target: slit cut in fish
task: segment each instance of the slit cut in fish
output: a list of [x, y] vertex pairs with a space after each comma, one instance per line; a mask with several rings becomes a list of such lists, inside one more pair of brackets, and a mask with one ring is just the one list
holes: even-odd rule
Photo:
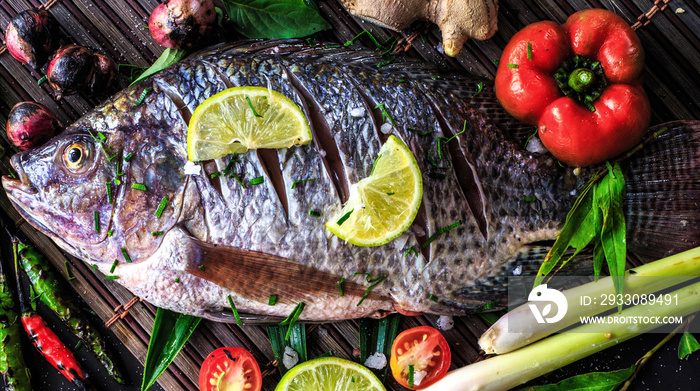
[[180, 95], [175, 91], [173, 87], [169, 85], [159, 81], [155, 81], [160, 89], [168, 96], [175, 105], [178, 112], [185, 122], [188, 126], [192, 115], [192, 113]]
[[277, 150], [271, 149], [258, 149], [257, 152], [258, 158], [267, 177], [271, 183], [277, 197], [284, 210], [285, 218], [289, 218], [288, 202], [286, 190], [287, 186], [285, 185]]
[[366, 112], [371, 114], [372, 119], [372, 123], [374, 130], [382, 145], [389, 139], [389, 133], [384, 133], [381, 128], [385, 122], [384, 118], [382, 114], [382, 110], [378, 107], [378, 103], [361, 89], [356, 81], [352, 77], [348, 77], [354, 87], [355, 92], [357, 92], [365, 106]]
[[227, 89], [229, 88], [236, 87], [231, 81], [222, 71], [220, 67], [207, 61], [203, 61], [204, 66], [205, 66], [213, 70], [218, 76], [221, 81], [226, 87]]
[[319, 149], [323, 151], [322, 158], [325, 168], [333, 184], [342, 204], [348, 201], [349, 195], [349, 186], [343, 163], [341, 159], [338, 147], [330, 131], [330, 128], [323, 115], [319, 106], [311, 94], [294, 75], [294, 74], [285, 67], [285, 71], [295, 90], [299, 94], [301, 101], [308, 103], [302, 106], [310, 121], [310, 127], [312, 131], [313, 137]]

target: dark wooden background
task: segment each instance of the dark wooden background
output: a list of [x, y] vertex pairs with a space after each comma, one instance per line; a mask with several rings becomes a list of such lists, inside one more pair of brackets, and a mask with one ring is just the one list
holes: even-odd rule
[[[406, 54], [493, 80], [496, 68], [494, 62], [511, 36], [527, 24], [546, 19], [562, 22], [575, 11], [590, 8], [606, 8], [619, 14], [631, 24], [639, 23], [638, 33], [647, 53], [645, 87], [652, 104], [654, 123], [678, 119], [700, 119], [700, 5], [697, 0], [676, 1], [624, 0], [504, 0], [500, 2], [498, 34], [487, 42], [468, 41], [459, 57], [449, 59], [439, 51], [440, 33], [436, 27], [418, 21], [405, 33], [390, 32], [349, 16], [335, 0], [318, 0], [320, 11], [333, 27], [333, 31], [321, 33], [316, 38], [341, 42], [349, 40], [364, 29], [371, 30], [381, 42], [392, 36], [405, 39], [413, 33], [421, 33]], [[48, 8], [58, 21], [66, 40], [90, 47], [110, 56], [118, 63], [147, 67], [160, 55], [162, 48], [153, 41], [146, 27], [148, 15], [159, 2], [155, 0], [58, 0]], [[265, 374], [263, 390], [273, 390], [279, 378], [264, 327], [221, 324], [205, 321], [200, 326], [182, 352], [161, 379], [159, 384], [166, 390], [196, 389], [198, 370], [204, 356], [218, 346], [243, 346], [253, 353]], [[58, 102], [53, 99], [48, 83], [36, 85], [43, 74], [19, 63], [6, 52], [0, 54], [0, 143], [7, 151], [0, 161], [0, 170], [7, 174], [8, 158], [13, 152], [5, 135], [5, 125], [10, 108], [19, 101], [36, 101], [51, 109], [64, 124], [69, 124], [98, 104], [105, 97], [67, 96]], [[82, 262], [64, 254], [42, 235], [23, 223], [9, 204], [4, 192], [0, 191], [0, 207], [8, 213], [65, 277], [64, 262], [68, 263], [74, 279], [68, 282], [103, 322], [114, 315], [114, 308], [130, 301], [134, 296], [114, 282], [106, 280]], [[700, 371], [700, 361], [696, 358], [681, 364], [674, 356], [674, 339], [640, 376], [635, 389], [656, 389], [661, 381], [666, 389], [686, 389]], [[124, 346], [139, 362], [143, 362], [155, 311], [153, 306], [141, 301], [131, 308], [128, 315], [109, 328], [119, 340], [112, 343]], [[338, 356], [352, 359], [352, 350], [359, 345], [357, 324], [354, 320], [310, 327], [308, 346], [310, 358], [332, 350]], [[628, 366], [659, 340], [659, 336], [645, 336], [636, 342], [630, 342], [569, 369], [552, 374], [547, 380], [555, 380], [576, 371], [609, 370]], [[487, 326], [479, 316], [455, 318], [455, 328], [444, 333], [453, 350], [453, 369], [467, 364], [479, 358], [477, 339]], [[41, 6], [40, 0], [0, 0], [0, 26], [4, 30], [11, 18], [23, 9]], [[436, 316], [402, 318], [401, 329], [423, 324], [435, 325]], [[137, 385], [119, 387], [105, 380], [103, 385], [109, 389], [137, 390]], [[389, 377], [386, 388], [394, 390], [402, 389]], [[127, 85], [124, 70], [116, 90]], [[58, 389], [56, 384], [41, 384], [40, 389]], [[363, 38], [359, 42], [371, 47], [371, 42]], [[225, 39], [236, 39], [235, 33]], [[132, 380], [138, 382], [136, 375], [132, 374]]]

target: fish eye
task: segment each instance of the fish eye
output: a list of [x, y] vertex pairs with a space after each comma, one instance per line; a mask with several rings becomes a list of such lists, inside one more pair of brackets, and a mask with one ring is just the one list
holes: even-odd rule
[[69, 171], [76, 172], [80, 172], [86, 167], [86, 163], [89, 159], [90, 155], [89, 150], [84, 142], [76, 142], [66, 147], [63, 153], [63, 160], [64, 164]]

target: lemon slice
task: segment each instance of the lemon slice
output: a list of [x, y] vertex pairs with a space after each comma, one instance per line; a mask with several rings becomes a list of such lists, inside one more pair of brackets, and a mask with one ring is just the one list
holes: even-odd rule
[[282, 148], [310, 143], [312, 137], [311, 130], [303, 113], [295, 103], [279, 92], [264, 87], [233, 87], [225, 90], [207, 99], [195, 109], [189, 124], [187, 138], [187, 152], [189, 161], [209, 160], [235, 153], [243, 153], [249, 149], [266, 148]]
[[376, 376], [366, 367], [351, 361], [335, 357], [324, 357], [301, 363], [293, 368], [283, 376], [275, 391], [333, 391], [337, 390], [352, 391], [386, 391], [384, 387]]
[[329, 220], [326, 225], [331, 232], [340, 238], [355, 245], [368, 247], [382, 245], [396, 238], [411, 225], [418, 211], [422, 197], [422, 179], [420, 169], [410, 149], [399, 139], [391, 135], [386, 143], [382, 146], [371, 175], [351, 187], [348, 201], [340, 213]]

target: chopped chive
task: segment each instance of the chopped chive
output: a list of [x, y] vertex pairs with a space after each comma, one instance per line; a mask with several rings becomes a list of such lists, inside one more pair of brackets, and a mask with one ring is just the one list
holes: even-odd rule
[[405, 257], [411, 254], [418, 256], [419, 254], [418, 250], [414, 247], [416, 246], [411, 246], [404, 254]]
[[478, 89], [477, 90], [473, 95], [472, 97], [474, 97], [479, 94], [483, 90], [484, 84], [483, 82], [479, 82], [477, 85]]
[[143, 191], [147, 191], [147, 187], [143, 184], [139, 183], [133, 183], [132, 185], [132, 189], [140, 190]]
[[235, 319], [237, 324], [240, 326], [244, 325], [243, 324], [237, 309], [231, 296], [232, 295], [228, 295], [228, 300]]
[[354, 44], [355, 41], [361, 36], [366, 34], [374, 44], [376, 49], [378, 49], [382, 48], [382, 46], [368, 30], [364, 30], [358, 34], [353, 38], [345, 43], [344, 46], [346, 47]]
[[92, 266], [93, 270], [97, 271], [99, 269], [97, 265], [98, 264], [92, 264]]
[[117, 154], [110, 156], [106, 151], [106, 149], [105, 151], [103, 146], [102, 150], [103, 149], [105, 153], [105, 154], [107, 157], [108, 161], [110, 161], [110, 162], [117, 157]]
[[354, 209], [352, 209], [344, 215], [337, 221], [337, 225], [339, 226], [343, 224], [350, 216], [353, 213]]
[[98, 131], [97, 133], [100, 140], [100, 142], [104, 143], [107, 139], [105, 135], [101, 132]]
[[351, 376], [351, 382], [355, 383], [353, 382], [355, 382], [354, 376]]
[[277, 295], [270, 295], [269, 298], [268, 305], [273, 306], [276, 304], [277, 300]]
[[342, 283], [345, 282], [345, 278], [343, 277], [337, 282], [339, 291], [339, 296], [344, 296], [343, 288], [342, 287]]
[[166, 206], [169, 201], [169, 198], [166, 196], [164, 196], [159, 205], [155, 213], [156, 218], [160, 218]]
[[82, 345], [82, 340], [79, 340], [76, 344], [72, 350], [75, 351], [77, 351]]
[[373, 173], [376, 167], [378, 161], [381, 157], [383, 155], [379, 154], [375, 160], [372, 167], [371, 171], [370, 176], [374, 174]]
[[201, 265], [198, 267], [201, 271], [205, 271], [206, 269], [207, 268], [203, 265]]
[[439, 229], [439, 230], [429, 237], [427, 241], [423, 243], [422, 247], [426, 247], [435, 240], [439, 236], [449, 231], [462, 225], [462, 221], [458, 219], [458, 221], [447, 226]]
[[509, 63], [505, 65], [507, 65], [507, 67], [514, 68], [519, 68], [519, 65], [517, 64], [513, 64]]
[[403, 83], [407, 81], [406, 79], [401, 78], [399, 79], [398, 80], [399, 83]]
[[396, 127], [396, 124], [393, 118], [386, 108], [385, 103], [381, 103], [374, 107], [376, 108], [374, 109], [379, 108], [381, 111], [382, 117], [382, 121], [385, 122], [388, 118], [392, 126]]
[[134, 104], [134, 106], [139, 106], [145, 99], [148, 94], [149, 93], [154, 89], [150, 87], [146, 88], [145, 88], [138, 99]]
[[317, 179], [315, 178], [309, 178], [311, 179], [306, 179], [298, 180], [294, 181], [291, 187], [291, 189], [294, 189], [296, 186], [298, 184], [311, 181], [315, 181]]
[[413, 388], [414, 386], [414, 366], [413, 364], [409, 364], [408, 367], [409, 371], [408, 372], [408, 384], [409, 388]]
[[246, 189], [246, 187], [244, 183], [242, 181], [237, 175], [233, 174], [231, 174], [231, 178], [232, 176], [243, 189]]
[[106, 274], [105, 279], [110, 280], [115, 280], [119, 278], [119, 276], [115, 275], [107, 275]]
[[377, 68], [381, 68], [392, 63], [396, 60], [396, 56], [391, 55], [387, 60], [382, 61], [377, 64]]
[[287, 331], [285, 337], [285, 341], [288, 341], [291, 335], [292, 330], [297, 320], [300, 316], [305, 306], [305, 303], [301, 302], [297, 304], [297, 305], [289, 316], [279, 324], [284, 325], [288, 324]]
[[315, 210], [311, 209], [313, 210], [309, 210], [309, 216], [318, 217], [322, 216], [321, 215], [321, 213], [319, 211]]
[[222, 174], [221, 170], [216, 172], [210, 175], [210, 178], [213, 179], [220, 177]]
[[155, 231], [157, 232], [152, 232], [152, 236], [155, 237], [163, 235], [165, 233], [162, 231]]
[[125, 248], [121, 248], [121, 251], [125, 260], [127, 263], [131, 263], [132, 261], [130, 257]]
[[115, 258], [113, 263], [110, 269], [109, 273], [112, 274], [113, 274], [119, 262], [118, 259]]
[[11, 177], [11, 178], [16, 179], [17, 179], [17, 176], [15, 172], [12, 168], [9, 169], [9, 173]]
[[238, 154], [236, 153], [235, 152], [227, 164], [223, 171], [223, 175], [228, 175], [230, 171], [233, 167], [233, 165], [238, 159], [237, 160]]
[[117, 173], [116, 176], [118, 177], [126, 175], [126, 173], [122, 172], [121, 173]]
[[528, 42], [527, 45], [527, 56], [528, 60], [532, 61], [532, 46], [530, 42]]
[[108, 182], [104, 185], [106, 185], [108, 196], [108, 202], [111, 204], [113, 204], [113, 199], [111, 185], [113, 184], [110, 182]]
[[438, 80], [441, 79], [441, 76], [437, 75], [433, 75], [430, 77], [434, 80]]
[[494, 65], [498, 66], [500, 63], [500, 61], [496, 59], [497, 60], [493, 60]]
[[94, 211], [94, 226], [95, 232], [99, 233], [100, 231], [100, 216], [99, 211]]
[[38, 86], [39, 84], [39, 86], [44, 83], [48, 79], [47, 75], [45, 75], [39, 79], [37, 83]]
[[174, 282], [176, 283], [180, 283], [180, 278], [175, 278]]
[[121, 186], [121, 179], [120, 181], [117, 177], [114, 181], [115, 185], [119, 186], [120, 184]]
[[413, 133], [415, 133], [419, 136], [424, 136], [432, 133], [434, 131], [430, 130], [423, 132], [415, 128], [411, 127], [407, 127], [407, 130]]
[[133, 156], [133, 153], [130, 153], [124, 157], [124, 161], [128, 162]]
[[261, 184], [264, 182], [264, 178], [263, 176], [259, 176], [259, 177], [254, 178], [250, 180], [250, 184], [252, 185], [256, 185]]
[[107, 232], [107, 236], [109, 237], [113, 236], [114, 231], [112, 230], [108, 230]]
[[72, 280], [76, 278], [76, 277], [72, 275], [68, 266], [68, 261], [64, 261], [64, 265], [67, 277], [68, 280]]
[[536, 200], [536, 198], [535, 197], [527, 196], [523, 196], [521, 200], [525, 202], [535, 202]]
[[254, 107], [250, 98], [251, 97], [246, 96], [247, 103], [248, 103], [251, 109], [252, 110], [255, 117], [262, 117], [262, 115], [258, 114]]
[[394, 192], [387, 192], [386, 194], [389, 196], [393, 195], [396, 193]]
[[373, 284], [367, 287], [365, 292], [363, 296], [357, 304], [356, 306], [360, 306], [365, 299], [366, 298], [367, 298], [373, 288], [383, 281], [387, 278], [387, 274], [382, 274], [379, 278], [372, 280], [370, 280], [369, 274], [367, 277], [367, 282], [373, 282]]
[[435, 295], [431, 293], [429, 296], [429, 299], [437, 303], [438, 302], [438, 298]]

